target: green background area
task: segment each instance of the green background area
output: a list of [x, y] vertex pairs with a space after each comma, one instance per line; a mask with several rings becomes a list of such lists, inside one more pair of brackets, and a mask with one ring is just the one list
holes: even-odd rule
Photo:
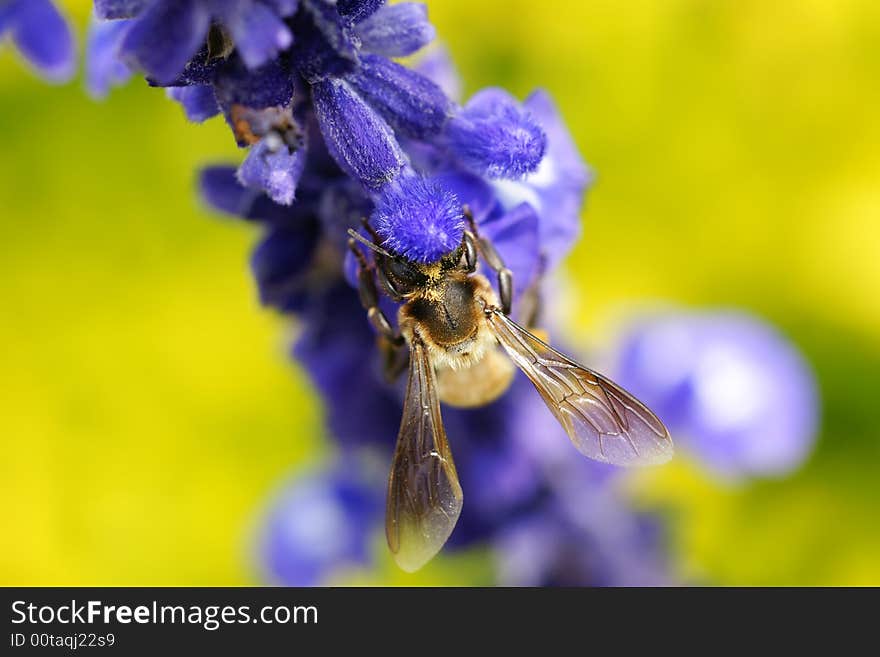
[[[691, 580], [741, 584], [880, 584], [880, 436], [877, 419], [880, 376], [880, 3], [849, 0], [651, 0], [538, 3], [524, 0], [429, 1], [430, 14], [462, 72], [468, 93], [487, 84], [506, 86], [521, 97], [538, 85], [551, 91], [598, 178], [584, 213], [585, 235], [565, 265], [564, 308], [568, 340], [584, 345], [608, 345], [618, 318], [648, 303], [748, 309], [772, 321], [799, 346], [816, 371], [823, 399], [822, 431], [816, 452], [802, 470], [787, 479], [734, 485], [714, 480], [682, 456], [667, 468], [635, 475], [629, 483], [640, 504], [662, 508], [672, 524], [672, 559], [678, 574]], [[0, 499], [5, 517], [0, 539], [0, 584], [242, 584], [262, 581], [253, 555], [255, 530], [270, 495], [290, 476], [327, 455], [319, 401], [302, 372], [284, 358], [292, 327], [258, 305], [246, 263], [255, 230], [207, 211], [193, 194], [197, 165], [241, 157], [221, 119], [199, 127], [186, 123], [178, 106], [136, 80], [100, 104], [87, 99], [80, 81], [53, 89], [35, 78], [6, 43], [0, 52], [0, 436]], [[476, 552], [438, 559], [414, 577], [392, 568], [377, 535], [378, 570], [340, 576], [339, 582], [481, 584], [491, 581], [487, 555]], [[90, 2], [62, 2], [82, 28]]]

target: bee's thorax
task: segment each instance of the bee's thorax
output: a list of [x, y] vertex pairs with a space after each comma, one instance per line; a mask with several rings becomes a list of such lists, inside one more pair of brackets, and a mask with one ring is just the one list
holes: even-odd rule
[[[487, 349], [494, 345], [495, 340], [485, 323], [483, 304], [495, 305], [495, 293], [484, 276], [469, 276], [456, 272], [435, 278], [399, 309], [399, 325], [404, 336], [410, 343], [415, 332], [426, 345], [436, 367], [466, 368], [479, 361]], [[478, 297], [484, 299], [484, 304], [478, 302]]]

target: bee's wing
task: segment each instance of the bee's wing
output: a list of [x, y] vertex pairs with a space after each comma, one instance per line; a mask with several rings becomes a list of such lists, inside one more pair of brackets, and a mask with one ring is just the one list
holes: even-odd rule
[[648, 408], [619, 386], [601, 375], [576, 363], [553, 349], [502, 313], [499, 309], [494, 309], [488, 317], [488, 321], [499, 341], [516, 364], [531, 380], [551, 411], [563, 426], [576, 448], [585, 455], [596, 460], [618, 465], [647, 465], [663, 463], [672, 457], [673, 447], [669, 433], [663, 424]]
[[400, 567], [410, 572], [417, 570], [435, 555], [446, 542], [456, 523], [462, 507], [462, 493], [442, 423], [433, 369], [424, 345], [417, 338], [411, 345], [409, 376], [401, 424], [390, 473], [386, 512], [386, 535], [390, 549]]

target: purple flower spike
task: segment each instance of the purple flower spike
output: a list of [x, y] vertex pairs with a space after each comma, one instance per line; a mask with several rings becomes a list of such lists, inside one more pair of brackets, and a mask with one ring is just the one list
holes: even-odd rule
[[426, 6], [419, 3], [404, 2], [383, 7], [367, 19], [355, 26], [354, 33], [360, 39], [362, 48], [368, 52], [389, 57], [402, 57], [415, 53], [433, 40], [435, 36], [435, 29], [428, 20]]
[[427, 78], [412, 70], [378, 55], [363, 55], [361, 68], [347, 79], [362, 97], [372, 105], [395, 130], [407, 136], [424, 139], [439, 132], [447, 120], [451, 105], [440, 87]]
[[312, 85], [312, 92], [316, 115], [329, 152], [341, 168], [367, 188], [377, 190], [395, 178], [404, 166], [405, 157], [396, 141], [391, 129], [380, 116], [369, 107], [348, 84], [341, 80], [329, 79]]
[[0, 38], [8, 31], [20, 52], [40, 73], [49, 82], [65, 82], [71, 79], [76, 70], [76, 56], [73, 36], [65, 20], [56, 7], [48, 0], [11, 0], [0, 8]]
[[169, 97], [181, 104], [188, 120], [195, 123], [201, 123], [218, 114], [220, 110], [213, 89], [210, 85], [196, 85], [188, 87], [168, 87], [167, 92]]
[[714, 471], [732, 478], [750, 475], [780, 475], [792, 471], [806, 459], [814, 444], [818, 418], [818, 403], [815, 383], [809, 368], [793, 346], [767, 325], [752, 317], [737, 313], [675, 314], [647, 319], [630, 330], [620, 351], [617, 380], [655, 409], [676, 437]]
[[477, 173], [493, 178], [520, 179], [538, 168], [546, 149], [546, 136], [531, 114], [505, 91], [491, 87], [478, 93], [447, 124], [446, 134], [452, 151], [463, 165]]
[[151, 0], [94, 0], [96, 18], [103, 19], [126, 19], [134, 17], [144, 10]]
[[434, 180], [426, 179], [416, 175], [405, 175], [384, 190], [378, 199], [372, 216], [373, 226], [384, 239], [383, 245], [394, 253], [418, 262], [434, 262], [458, 247], [463, 237], [464, 223], [461, 203], [456, 195]]
[[204, 3], [193, 0], [156, 0], [135, 21], [122, 43], [122, 55], [131, 64], [145, 71], [147, 75], [162, 84], [169, 84], [177, 78], [205, 41], [212, 16]]
[[282, 205], [290, 205], [294, 202], [296, 188], [304, 169], [306, 160], [305, 152], [302, 148], [291, 153], [276, 135], [270, 135], [263, 139], [251, 149], [238, 171], [238, 179], [244, 185], [253, 189], [264, 190], [273, 201]]

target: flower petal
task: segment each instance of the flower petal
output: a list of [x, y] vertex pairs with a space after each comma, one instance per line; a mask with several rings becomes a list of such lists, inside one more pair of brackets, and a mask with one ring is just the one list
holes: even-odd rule
[[265, 138], [251, 148], [246, 159], [238, 170], [238, 179], [244, 186], [265, 191], [272, 200], [283, 205], [291, 205], [294, 199], [297, 185], [305, 167], [306, 158], [304, 149], [299, 149], [291, 153], [287, 146], [283, 145], [277, 137], [273, 135]]
[[455, 249], [460, 245], [465, 227], [461, 203], [456, 195], [436, 181], [412, 174], [402, 176], [392, 184], [386, 187], [376, 201], [376, 206], [372, 215], [372, 224], [383, 240], [383, 245], [391, 251], [408, 259], [421, 262], [434, 262]]
[[490, 178], [520, 178], [536, 170], [544, 155], [546, 148], [546, 136], [531, 114], [506, 92], [496, 88], [490, 88], [477, 93], [447, 124], [446, 134], [452, 151], [467, 168]]
[[292, 53], [293, 62], [303, 76], [310, 81], [318, 81], [334, 76], [341, 76], [353, 71], [358, 62], [357, 51], [347, 28], [338, 14], [335, 3], [328, 0], [302, 0], [303, 10], [298, 12], [293, 19], [293, 31], [297, 36]]
[[493, 189], [484, 179], [469, 172], [455, 170], [457, 171], [445, 171], [434, 176], [439, 183], [454, 193], [463, 205], [468, 205], [477, 223], [481, 224], [490, 214], [494, 210], [498, 209], [498, 203]]
[[128, 19], [136, 16], [145, 9], [151, 0], [94, 0], [95, 12], [96, 17], [100, 19]]
[[395, 130], [407, 136], [423, 139], [440, 132], [450, 113], [451, 104], [439, 87], [427, 78], [412, 70], [378, 55], [363, 55], [360, 69], [346, 78], [363, 98], [371, 104]]
[[301, 309], [309, 293], [307, 275], [320, 235], [320, 226], [317, 218], [313, 215], [300, 222], [282, 227], [273, 228], [256, 247], [251, 257], [251, 267], [258, 286], [260, 300], [263, 305], [273, 307], [283, 312], [294, 312]]
[[291, 16], [296, 12], [299, 6], [299, 0], [262, 0], [263, 3], [268, 5], [273, 8], [278, 15], [284, 18]]
[[312, 85], [313, 100], [316, 114], [328, 151], [343, 170], [370, 189], [378, 189], [395, 178], [404, 166], [405, 157], [395, 139], [392, 131], [382, 118], [373, 111], [346, 82], [330, 78]]
[[189, 60], [194, 56], [205, 41], [211, 18], [209, 10], [204, 3], [193, 0], [157, 0], [137, 18], [123, 41], [121, 52], [128, 62], [141, 69], [161, 84], [168, 84], [183, 72]]
[[302, 209], [295, 206], [291, 208], [279, 205], [270, 200], [265, 194], [245, 187], [237, 180], [236, 167], [222, 165], [205, 167], [200, 171], [198, 184], [201, 197], [209, 205], [216, 210], [237, 217], [274, 225], [285, 225], [302, 220]]
[[188, 120], [195, 123], [201, 123], [218, 114], [220, 111], [213, 88], [209, 85], [196, 85], [187, 87], [167, 87], [168, 96], [181, 104]]
[[254, 69], [259, 67], [292, 44], [293, 36], [290, 30], [274, 11], [265, 5], [251, 0], [228, 0], [221, 6], [220, 18], [232, 37], [237, 51], [248, 68]]
[[404, 2], [396, 4], [384, 6], [367, 19], [355, 26], [354, 34], [360, 39], [362, 50], [388, 57], [401, 57], [413, 54], [432, 41], [436, 35], [435, 27], [428, 21], [426, 5], [420, 3]]
[[73, 36], [64, 18], [49, 0], [27, 0], [16, 5], [9, 18], [13, 39], [21, 52], [41, 73], [48, 80], [54, 82], [66, 82], [74, 75], [76, 68], [76, 56]]
[[317, 289], [302, 317], [303, 329], [293, 349], [293, 355], [305, 368], [326, 403], [327, 423], [331, 433], [344, 446], [375, 444], [387, 449], [389, 436], [394, 436], [400, 426], [401, 406], [397, 391], [384, 382], [380, 366], [375, 334], [366, 318], [356, 290], [340, 279], [334, 284]]
[[228, 112], [233, 104], [239, 104], [249, 108], [256, 109], [288, 105], [293, 97], [294, 89], [290, 74], [277, 58], [254, 70], [249, 70], [238, 56], [232, 56], [216, 72], [214, 82], [217, 99], [221, 107]]
[[581, 232], [581, 211], [585, 193], [592, 181], [592, 173], [583, 160], [573, 139], [549, 95], [544, 90], [536, 90], [525, 100], [524, 105], [541, 125], [547, 136], [547, 154], [536, 171], [525, 179], [524, 183], [536, 191], [540, 201], [539, 211], [541, 216], [540, 228], [542, 248], [547, 258], [547, 267], [552, 268], [573, 246]]
[[119, 57], [118, 52], [122, 41], [131, 23], [125, 19], [116, 21], [94, 21], [90, 24], [85, 63], [86, 85], [89, 92], [94, 98], [105, 98], [112, 86], [122, 84], [128, 80], [132, 73], [128, 67]]
[[441, 44], [435, 44], [419, 58], [412, 68], [430, 79], [442, 89], [448, 98], [455, 102], [460, 101], [462, 83], [458, 72], [454, 65], [447, 49]]
[[511, 210], [496, 217], [491, 217], [479, 226], [481, 233], [489, 238], [506, 265], [513, 274], [513, 296], [515, 303], [524, 291], [536, 280], [540, 266], [539, 218], [533, 207], [527, 203], [522, 203]]

